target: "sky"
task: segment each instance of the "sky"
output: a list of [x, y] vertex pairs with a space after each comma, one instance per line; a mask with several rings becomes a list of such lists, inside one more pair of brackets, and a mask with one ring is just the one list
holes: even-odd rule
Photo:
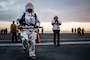
[[0, 19], [1, 23], [3, 20], [3, 24], [5, 22], [10, 22], [17, 19], [20, 15], [25, 9], [25, 5], [29, 2], [31, 2], [34, 6], [34, 11], [35, 11], [37, 15], [39, 20], [44, 23], [44, 22], [48, 23], [48, 22], [50, 23], [53, 18], [53, 17], [57, 15], [58, 16], [60, 21], [63, 23], [64, 23], [63, 25], [66, 23], [75, 22], [89, 24], [90, 22], [90, 0], [0, 0]]

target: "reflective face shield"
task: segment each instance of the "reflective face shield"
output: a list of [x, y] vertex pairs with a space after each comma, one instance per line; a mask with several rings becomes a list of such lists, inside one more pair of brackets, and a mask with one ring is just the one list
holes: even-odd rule
[[26, 11], [30, 13], [31, 12], [33, 12], [33, 10], [31, 9], [26, 9]]

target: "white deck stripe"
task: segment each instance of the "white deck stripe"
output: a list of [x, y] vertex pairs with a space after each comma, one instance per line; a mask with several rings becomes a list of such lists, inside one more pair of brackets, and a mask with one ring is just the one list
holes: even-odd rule
[[[90, 44], [90, 41], [82, 41], [80, 42], [62, 42], [59, 44]], [[20, 43], [2, 43], [4, 44], [0, 44], [0, 46], [22, 46], [22, 44]], [[51, 43], [41, 43], [35, 45], [53, 45], [53, 43], [49, 42]]]
[[[65, 39], [59, 39], [62, 40], [90, 40], [90, 38], [70, 38], [72, 39], [67, 38]], [[54, 40], [52, 39], [40, 39], [43, 40]]]
[[[61, 40], [65, 40], [63, 41], [68, 40], [77, 40], [75, 41], [80, 40], [90, 40], [90, 38], [79, 38], [71, 39], [73, 38], [69, 39], [59, 39]], [[49, 41], [54, 39], [40, 39], [43, 41]], [[10, 40], [0, 40], [0, 42], [8, 41], [12, 41]]]

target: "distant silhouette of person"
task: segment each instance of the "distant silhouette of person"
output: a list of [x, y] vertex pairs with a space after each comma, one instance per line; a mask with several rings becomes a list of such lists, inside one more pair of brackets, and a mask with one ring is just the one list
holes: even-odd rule
[[60, 34], [60, 27], [59, 26], [61, 25], [61, 21], [58, 20], [58, 16], [55, 16], [51, 23], [53, 27], [53, 31], [54, 41], [54, 46], [56, 46], [56, 35], [58, 39], [57, 41], [57, 45], [60, 46], [59, 42], [60, 43], [59, 39], [60, 37], [59, 38]]
[[7, 28], [5, 28], [4, 31], [5, 34], [7, 34]]
[[81, 35], [81, 28], [79, 27], [78, 26], [77, 31], [78, 35]]
[[4, 30], [4, 35], [5, 33], [5, 28]]
[[14, 20], [10, 27], [10, 31], [12, 35], [12, 42], [14, 42], [14, 38], [15, 39], [17, 43], [17, 32], [16, 27], [17, 27], [15, 23], [15, 22]]
[[84, 31], [85, 31], [83, 27], [82, 29], [82, 35], [84, 35]]
[[74, 30], [76, 34], [76, 27]]
[[1, 29], [1, 34], [4, 34], [4, 29]]
[[44, 28], [43, 27], [41, 29], [43, 35], [44, 31]]
[[2, 34], [4, 34], [4, 29], [2, 29]]
[[71, 30], [73, 34], [73, 27]]

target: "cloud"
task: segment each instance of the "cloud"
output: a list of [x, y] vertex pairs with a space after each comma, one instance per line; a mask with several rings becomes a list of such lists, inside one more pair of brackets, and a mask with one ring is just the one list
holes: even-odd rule
[[[16, 15], [17, 12], [12, 10], [3, 11], [5, 10], [1, 11], [0, 12], [1, 16], [0, 14], [0, 20], [7, 21], [11, 21], [16, 18], [17, 13]], [[16, 12], [16, 13], [15, 14], [15, 12]]]
[[[90, 22], [90, 0], [31, 0], [32, 4], [33, 3], [35, 7], [35, 12], [36, 12], [38, 16], [41, 21], [51, 21], [52, 19], [55, 15], [59, 16], [60, 20], [64, 22], [73, 22], [71, 21], [76, 22]], [[6, 21], [10, 21], [18, 18], [18, 17], [25, 9], [25, 7], [26, 3], [30, 2], [30, 0], [25, 1], [27, 0], [0, 0], [0, 21], [2, 20]]]

